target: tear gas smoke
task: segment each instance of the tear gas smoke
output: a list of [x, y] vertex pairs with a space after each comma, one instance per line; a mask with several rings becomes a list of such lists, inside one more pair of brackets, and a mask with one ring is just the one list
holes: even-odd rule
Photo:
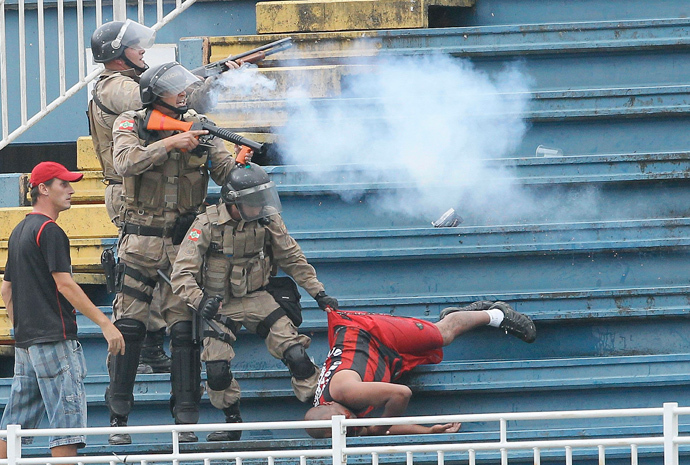
[[[572, 209], [564, 208], [573, 198], [573, 193], [551, 191], [549, 196], [536, 196], [520, 184], [512, 168], [494, 159], [512, 157], [529, 126], [523, 117], [529, 107], [529, 77], [522, 71], [520, 63], [513, 63], [494, 76], [478, 70], [468, 61], [441, 55], [430, 55], [382, 60], [362, 68], [363, 72], [343, 77], [341, 95], [336, 98], [311, 98], [310, 92], [302, 88], [290, 89], [287, 98], [288, 117], [285, 126], [276, 129], [280, 142], [279, 150], [286, 164], [301, 165], [313, 175], [313, 180], [328, 190], [329, 186], [347, 201], [359, 199], [369, 186], [385, 184], [401, 187], [367, 199], [374, 210], [410, 215], [432, 221], [452, 206], [466, 220], [465, 224], [483, 224], [531, 221], [552, 221], [561, 218], [576, 219]], [[275, 92], [275, 84], [249, 67], [244, 73], [223, 73], [223, 84], [234, 93], [223, 98], [261, 98]], [[591, 189], [577, 194], [590, 214], [597, 207], [597, 192]]]
[[217, 93], [216, 98], [220, 96], [225, 100], [259, 100], [268, 97], [276, 88], [276, 82], [268, 78], [259, 72], [258, 67], [253, 64], [245, 63], [236, 71], [222, 73], [218, 77], [213, 90]]

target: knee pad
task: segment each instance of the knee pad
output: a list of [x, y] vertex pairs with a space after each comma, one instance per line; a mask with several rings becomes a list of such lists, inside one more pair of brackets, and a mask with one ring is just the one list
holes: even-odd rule
[[223, 391], [230, 386], [233, 379], [232, 373], [230, 369], [230, 362], [226, 361], [206, 361], [207, 380], [208, 386], [211, 390], [218, 391]]
[[283, 362], [288, 368], [293, 378], [300, 380], [307, 379], [315, 373], [316, 367], [307, 354], [305, 348], [300, 344], [295, 344], [287, 349], [283, 354]]
[[178, 347], [191, 346], [193, 342], [192, 327], [192, 321], [182, 321], [173, 325], [170, 331], [171, 340], [173, 347]]
[[126, 342], [141, 342], [144, 340], [146, 333], [146, 327], [144, 323], [138, 320], [130, 318], [123, 318], [114, 322], [114, 326], [116, 326], [123, 336]]

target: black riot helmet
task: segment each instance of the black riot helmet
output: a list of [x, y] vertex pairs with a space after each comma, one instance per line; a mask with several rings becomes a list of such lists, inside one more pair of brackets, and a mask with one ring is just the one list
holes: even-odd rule
[[243, 166], [239, 165], [229, 173], [221, 189], [221, 197], [226, 204], [235, 204], [243, 220], [250, 221], [262, 219], [281, 212], [282, 207], [275, 184], [261, 167], [253, 163]]
[[181, 107], [175, 107], [167, 104], [159, 100], [159, 97], [170, 95], [176, 95], [188, 88], [191, 84], [201, 81], [199, 77], [194, 75], [180, 64], [176, 62], [170, 62], [149, 69], [142, 74], [139, 81], [141, 101], [145, 107], [149, 107], [155, 102], [179, 114], [183, 114], [187, 112], [187, 106]]
[[114, 21], [106, 23], [97, 28], [92, 35], [91, 40], [91, 49], [95, 63], [105, 63], [120, 58], [124, 60], [126, 64], [139, 72], [143, 72], [147, 68], [142, 68], [135, 65], [125, 56], [124, 52], [127, 47], [149, 49], [155, 41], [156, 32], [152, 29], [128, 19], [124, 22], [120, 21]]

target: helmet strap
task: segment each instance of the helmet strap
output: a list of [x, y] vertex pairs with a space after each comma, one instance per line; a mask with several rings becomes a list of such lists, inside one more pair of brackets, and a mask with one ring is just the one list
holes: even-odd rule
[[164, 107], [180, 115], [182, 115], [188, 112], [188, 106], [186, 105], [179, 107], [173, 106], [168, 104], [164, 102], [159, 98], [155, 101], [156, 104]]
[[[145, 67], [141, 67], [134, 64], [126, 55], [123, 49], [123, 52], [121, 58], [127, 66], [128, 66], [134, 69], [136, 73], [140, 75], [141, 74], [149, 68], [149, 66], [145, 64]], [[127, 48], [126, 46], [125, 49]]]

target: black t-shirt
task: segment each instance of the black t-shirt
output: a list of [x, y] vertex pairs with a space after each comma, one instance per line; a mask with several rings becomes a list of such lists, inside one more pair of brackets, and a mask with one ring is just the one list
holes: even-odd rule
[[15, 227], [10, 236], [8, 246], [8, 258], [5, 270], [4, 280], [11, 282], [14, 317], [14, 333], [16, 346], [22, 348], [41, 343], [55, 342], [77, 338], [76, 314], [73, 307], [58, 291], [51, 272], [71, 272], [69, 240], [63, 230], [47, 216], [37, 213], [31, 213]]

